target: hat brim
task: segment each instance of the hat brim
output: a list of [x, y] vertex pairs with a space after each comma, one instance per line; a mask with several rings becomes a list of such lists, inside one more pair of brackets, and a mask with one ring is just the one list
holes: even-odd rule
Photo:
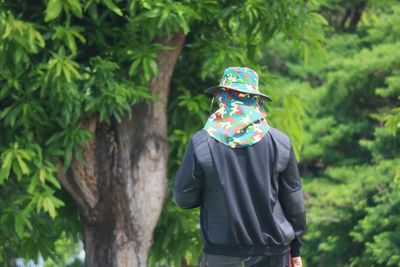
[[[211, 95], [215, 95], [217, 91], [221, 86], [217, 85], [218, 86], [213, 86], [208, 88], [204, 90], [204, 92]], [[270, 102], [272, 102], [272, 99], [268, 96], [262, 93], [252, 93], [250, 94], [258, 95], [264, 99]], [[249, 93], [236, 89], [238, 88], [231, 88], [227, 86], [222, 86], [225, 88], [226, 88], [240, 92], [245, 93]]]

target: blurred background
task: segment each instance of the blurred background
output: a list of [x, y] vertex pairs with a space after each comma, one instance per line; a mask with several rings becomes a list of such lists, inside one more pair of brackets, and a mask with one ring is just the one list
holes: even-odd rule
[[[244, 1], [177, 1], [53, 0], [32, 2], [24, 0], [2, 0], [0, 8], [0, 229], [0, 266], [85, 266], [85, 245], [88, 221], [72, 189], [65, 188], [60, 171], [73, 176], [76, 162], [86, 164], [85, 147], [93, 138], [100, 139], [102, 126], [116, 129], [130, 118], [134, 131], [140, 131], [140, 124], [134, 124], [141, 103], [163, 103], [166, 126], [165, 136], [168, 159], [164, 176], [170, 188], [186, 146], [193, 133], [202, 128], [209, 115], [211, 98], [203, 93], [204, 89], [217, 83], [224, 69], [229, 66], [248, 66], [259, 72], [262, 91], [271, 96], [274, 102], [265, 104], [270, 124], [288, 134], [294, 144], [302, 179], [307, 208], [308, 231], [301, 251], [305, 267], [374, 266], [400, 266], [400, 137], [397, 132], [400, 124], [400, 2], [384, 0]], [[153, 243], [143, 255], [149, 266], [196, 266], [202, 248], [198, 222], [199, 210], [180, 210], [171, 199], [171, 192], [167, 191], [155, 229], [145, 234], [153, 237]], [[156, 79], [164, 74], [165, 67], [173, 71], [166, 94], [155, 94]], [[164, 36], [183, 37], [179, 48], [165, 41]], [[97, 128], [93, 133], [84, 123], [91, 118], [96, 118]], [[169, 61], [172, 50], [176, 52], [176, 64]], [[111, 263], [103, 266], [130, 266], [119, 263]], [[166, 61], [159, 60], [165, 54]]]

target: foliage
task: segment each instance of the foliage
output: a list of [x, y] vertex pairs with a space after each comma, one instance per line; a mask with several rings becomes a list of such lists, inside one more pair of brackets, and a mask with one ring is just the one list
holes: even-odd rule
[[[168, 175], [171, 182], [188, 141], [192, 134], [201, 128], [208, 116], [210, 100], [201, 90], [218, 82], [219, 76], [226, 66], [245, 65], [255, 69], [260, 74], [262, 90], [273, 97], [274, 103], [266, 106], [270, 124], [289, 134], [295, 145], [296, 156], [301, 160], [308, 211], [309, 229], [303, 251], [307, 266], [399, 266], [400, 233], [398, 216], [400, 201], [399, 158], [400, 138], [397, 134], [400, 120], [399, 99], [400, 42], [399, 38], [400, 6], [396, 1], [345, 1], [341, 0], [313, 1], [255, 1], [89, 0], [45, 0], [32, 4], [27, 0], [0, 1], [0, 160], [0, 262], [10, 266], [15, 257], [37, 260], [39, 253], [51, 264], [67, 264], [67, 255], [75, 252], [74, 244], [79, 240], [80, 224], [77, 210], [57, 179], [58, 172], [67, 170], [72, 161], [81, 159], [80, 150], [92, 135], [85, 125], [86, 119], [93, 118], [109, 124], [117, 123], [130, 114], [132, 106], [139, 101], [154, 101], [148, 90], [149, 80], [158, 74], [157, 55], [167, 48], [157, 44], [158, 37], [180, 31], [187, 35], [175, 72], [168, 104], [170, 155]], [[172, 266], [195, 265], [201, 248], [198, 225], [198, 210], [182, 211], [169, 199], [156, 231], [150, 262], [152, 266], [167, 264]], [[325, 42], [326, 54], [320, 47]]]
[[[400, 136], [395, 135], [399, 127], [398, 113], [400, 89], [398, 81], [400, 62], [399, 49], [400, 45], [396, 27], [400, 17], [399, 3], [388, 5], [376, 1], [358, 1], [348, 2], [332, 0], [327, 2], [320, 11], [330, 23], [326, 30], [326, 60], [312, 58], [306, 66], [289, 54], [287, 42], [280, 46], [274, 44], [285, 40], [272, 41], [268, 46], [267, 59], [272, 63], [271, 69], [278, 75], [285, 76], [289, 81], [287, 86], [297, 86], [299, 96], [304, 102], [306, 113], [304, 121], [304, 140], [300, 167], [304, 177], [304, 188], [308, 213], [308, 230], [302, 252], [307, 266], [399, 266], [398, 255], [399, 241], [398, 212], [400, 195], [398, 191], [399, 179], [399, 160]], [[345, 26], [339, 23], [347, 19], [344, 17], [358, 12], [362, 15], [353, 26], [348, 18]], [[360, 6], [362, 2], [367, 6]]]
[[[30, 0], [0, 1], [0, 4], [0, 125], [0, 156], [1, 160], [0, 179], [0, 262], [10, 265], [13, 258], [37, 259], [39, 252], [44, 258], [55, 257], [56, 241], [63, 237], [76, 241], [79, 237], [79, 217], [76, 209], [56, 178], [59, 172], [67, 171], [72, 161], [83, 159], [80, 151], [92, 136], [86, 124], [88, 118], [111, 124], [117, 123], [130, 114], [132, 106], [139, 101], [151, 101], [157, 98], [149, 93], [148, 88], [150, 79], [158, 74], [157, 55], [169, 47], [163, 47], [157, 42], [159, 37], [181, 31], [187, 34], [187, 40], [179, 64], [170, 99], [176, 98], [179, 102], [171, 101], [174, 112], [170, 116], [171, 159], [170, 175], [175, 168], [185, 140], [205, 118], [207, 98], [196, 91], [199, 86], [216, 82], [216, 76], [225, 66], [238, 64], [251, 66], [261, 73], [266, 72], [258, 62], [261, 57], [260, 47], [279, 32], [308, 50], [319, 46], [322, 36], [319, 28], [322, 18], [315, 12], [320, 1], [295, 0], [289, 4], [283, 1], [236, 1], [232, 2], [212, 0], [205, 1], [139, 0], [55, 0], [37, 1], [33, 6]], [[171, 248], [171, 258], [181, 254], [182, 248], [168, 241], [159, 243], [159, 239], [171, 240], [167, 230], [157, 236], [157, 244], [168, 244]], [[187, 261], [195, 258], [197, 254], [186, 251], [184, 255]], [[160, 224], [166, 226], [173, 221], [165, 217]], [[160, 261], [170, 261], [169, 256], [160, 256]], [[176, 231], [185, 232], [185, 224], [178, 227]], [[192, 114], [186, 117], [186, 107]], [[177, 214], [173, 208], [170, 215]], [[297, 126], [290, 130], [296, 132]]]
[[320, 264], [327, 266], [398, 266], [397, 251], [400, 244], [397, 235], [399, 230], [398, 225], [397, 211], [399, 203], [398, 183], [393, 166], [400, 163], [389, 160], [381, 162], [377, 165], [371, 166], [365, 165], [331, 168], [327, 169], [323, 177], [315, 180], [306, 180], [305, 189], [307, 194], [309, 210], [308, 214], [309, 228], [304, 252], [310, 266], [316, 266]]
[[76, 241], [71, 239], [67, 238], [65, 234], [62, 234], [60, 239], [55, 242], [55, 252], [53, 255], [54, 260], [51, 258], [45, 262], [44, 261], [43, 267], [55, 267], [59, 266], [74, 267], [83, 267], [84, 265], [80, 260], [75, 257], [82, 249], [81, 245], [77, 246]]
[[[106, 20], [111, 16], [109, 10], [120, 13], [119, 9], [110, 1], [89, 1], [84, 5], [78, 1], [49, 0], [33, 7], [26, 1], [12, 1], [2, 2], [0, 8], [0, 74], [1, 86], [0, 93], [0, 129], [2, 136], [0, 143], [1, 164], [0, 177], [0, 207], [2, 211], [0, 233], [0, 261], [8, 263], [16, 256], [37, 259], [39, 253], [46, 258], [53, 255], [55, 242], [63, 233], [76, 242], [79, 230], [78, 211], [66, 211], [74, 208], [70, 200], [61, 189], [60, 183], [56, 178], [57, 172], [67, 169], [73, 158], [80, 159], [80, 149], [91, 136], [90, 132], [82, 126], [82, 121], [89, 116], [98, 116], [100, 121], [120, 120], [125, 113], [131, 111], [131, 105], [139, 100], [150, 98], [146, 87], [128, 79], [117, 63], [115, 53], [110, 45], [112, 32], [108, 31], [88, 33], [89, 29], [101, 23], [97, 17]], [[92, 17], [83, 16], [87, 11]], [[98, 53], [89, 53], [98, 48]], [[98, 37], [104, 42], [96, 42]], [[44, 19], [42, 14], [45, 9]]]

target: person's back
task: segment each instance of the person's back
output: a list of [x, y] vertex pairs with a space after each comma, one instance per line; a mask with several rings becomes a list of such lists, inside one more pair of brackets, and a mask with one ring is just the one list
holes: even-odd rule
[[299, 257], [300, 239], [305, 230], [305, 211], [299, 173], [289, 138], [281, 132], [269, 126], [264, 119], [266, 115], [260, 106], [254, 102], [241, 99], [242, 95], [232, 90], [223, 89], [218, 95], [221, 108], [210, 117], [205, 127], [193, 135], [187, 147], [185, 155], [175, 178], [174, 191], [174, 201], [183, 208], [201, 207], [200, 223], [204, 248], [201, 266], [290, 266], [290, 257]]

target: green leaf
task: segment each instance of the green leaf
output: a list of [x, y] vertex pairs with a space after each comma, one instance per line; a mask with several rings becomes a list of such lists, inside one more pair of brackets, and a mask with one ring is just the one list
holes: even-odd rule
[[151, 73], [150, 69], [149, 60], [148, 58], [144, 58], [143, 60], [143, 64], [144, 76], [146, 81], [149, 81], [151, 77]]
[[321, 24], [326, 26], [330, 24], [329, 23], [326, 19], [326, 18], [319, 14], [315, 12], [314, 12], [312, 13], [311, 13], [314, 18]]
[[67, 41], [68, 46], [72, 53], [75, 54], [77, 53], [77, 47], [76, 42], [74, 37], [71, 33], [67, 33], [66, 35]]
[[80, 18], [82, 18], [82, 7], [79, 1], [80, 0], [67, 0], [67, 2], [69, 5], [74, 15]]
[[36, 208], [36, 212], [39, 213], [43, 206], [43, 196], [39, 195], [41, 196], [38, 196], [38, 198]]
[[20, 239], [21, 238], [22, 238], [24, 234], [24, 222], [21, 216], [17, 212], [14, 217], [14, 221], [15, 223], [14, 225], [15, 231]]
[[34, 153], [34, 152], [30, 150], [26, 150], [20, 149], [18, 151], [18, 155], [25, 159], [30, 160], [32, 159], [32, 153]]
[[18, 180], [20, 180], [22, 177], [22, 172], [20, 168], [18, 163], [15, 160], [12, 165], [12, 169]]
[[79, 67], [78, 63], [75, 62], [71, 60], [67, 60], [69, 61], [65, 61], [65, 67], [69, 69], [72, 74], [73, 74], [76, 79], [82, 79], [82, 77], [78, 71], [77, 68]]
[[47, 145], [51, 145], [61, 142], [61, 140], [65, 137], [65, 133], [63, 132], [58, 132], [56, 133], [49, 138], [45, 144]]
[[26, 216], [27, 215], [23, 215], [22, 218], [22, 219], [24, 223], [29, 229], [29, 230], [33, 230], [33, 228], [32, 224]]
[[51, 218], [55, 219], [55, 218], [57, 214], [55, 207], [52, 201], [49, 197], [44, 197], [43, 200], [43, 206], [44, 210], [48, 212]]
[[78, 160], [76, 161], [83, 162], [84, 161], [82, 153], [80, 150], [77, 150], [75, 153], [75, 158]]
[[88, 7], [88, 4], [85, 8], [85, 9], [89, 9], [88, 10], [89, 15], [93, 21], [97, 21], [98, 19], [98, 13], [96, 4], [91, 3]]
[[11, 167], [12, 165], [13, 157], [13, 153], [12, 151], [8, 151], [3, 153], [2, 158], [3, 159], [2, 166], [0, 172], [0, 184], [4, 182], [9, 176]]
[[39, 181], [44, 184], [46, 179], [47, 174], [46, 170], [42, 168], [42, 169], [39, 170]]
[[2, 158], [3, 160], [2, 165], [2, 169], [5, 169], [10, 168], [13, 160], [14, 153], [11, 151], [7, 151], [3, 153]]
[[141, 60], [139, 59], [135, 60], [134, 60], [129, 70], [129, 75], [132, 76], [136, 74], [136, 71], [141, 62]]
[[20, 155], [17, 155], [16, 158], [18, 162], [20, 168], [22, 172], [22, 174], [26, 175], [30, 173], [30, 170], [26, 163], [25, 163]]
[[70, 148], [67, 147], [65, 151], [64, 162], [64, 167], [66, 170], [69, 166], [71, 162], [72, 158], [72, 148], [68, 147]]
[[19, 63], [23, 58], [27, 56], [27, 53], [26, 55], [25, 50], [20, 47], [17, 47], [15, 53], [15, 59], [16, 63]]
[[6, 170], [7, 169], [0, 169], [0, 185], [9, 177], [10, 169]]
[[80, 27], [71, 27], [71, 32], [76, 38], [80, 40], [81, 43], [85, 43], [86, 41], [85, 37], [81, 34], [79, 33], [84, 31], [84, 28]]
[[69, 82], [73, 81], [72, 80], [71, 77], [71, 73], [68, 67], [67, 68], [67, 64], [64, 64], [62, 67], [62, 71], [66, 80]]
[[52, 20], [53, 20], [59, 16], [62, 10], [62, 0], [49, 0], [49, 1], [46, 8], [45, 14], [45, 21], [48, 22]]
[[61, 186], [59, 182], [54, 176], [49, 174], [49, 175], [46, 176], [46, 179], [51, 183], [58, 189], [61, 189]]
[[63, 65], [61, 63], [57, 63], [56, 66], [56, 71], [55, 76], [58, 77], [60, 76], [63, 70]]
[[60, 199], [51, 195], [49, 197], [56, 208], [63, 206], [65, 206], [65, 203]]
[[154, 60], [150, 60], [149, 63], [150, 67], [152, 71], [153, 75], [157, 75], [158, 71], [158, 67], [156, 61]]
[[102, 2], [111, 10], [117, 14], [117, 15], [122, 16], [123, 16], [123, 14], [120, 8], [114, 3], [113, 2], [112, 0], [103, 0]]
[[180, 25], [184, 31], [185, 34], [187, 34], [190, 30], [187, 20], [183, 17], [181, 17], [179, 18], [180, 24]]
[[11, 105], [12, 106], [8, 106], [8, 107], [3, 109], [1, 113], [0, 111], [0, 119], [4, 119], [11, 110], [12, 110], [13, 106]]
[[28, 193], [32, 194], [36, 189], [38, 182], [37, 176], [35, 176], [31, 181], [29, 186], [28, 189]]

